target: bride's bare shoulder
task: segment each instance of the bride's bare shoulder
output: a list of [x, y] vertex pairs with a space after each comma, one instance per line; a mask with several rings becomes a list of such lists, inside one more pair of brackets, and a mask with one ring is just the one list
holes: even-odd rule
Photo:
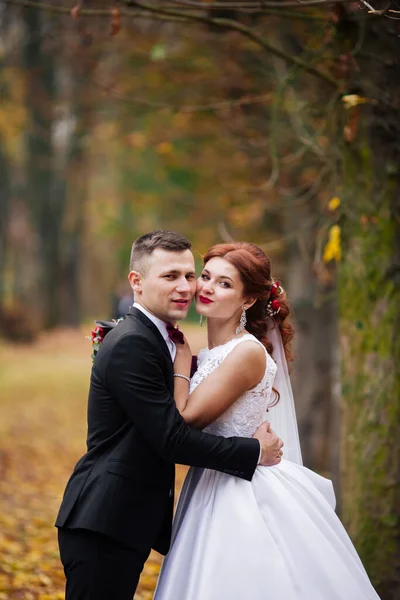
[[263, 345], [258, 342], [255, 338], [245, 337], [247, 338], [236, 345], [232, 350], [225, 361], [227, 366], [234, 369], [244, 370], [248, 372], [252, 379], [260, 380], [264, 374], [266, 366], [266, 351]]

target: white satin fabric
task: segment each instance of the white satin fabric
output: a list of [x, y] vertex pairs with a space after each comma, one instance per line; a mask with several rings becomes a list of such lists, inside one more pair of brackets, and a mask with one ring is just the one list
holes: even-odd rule
[[[275, 467], [257, 467], [251, 482], [209, 469], [191, 468], [185, 481], [179, 500], [174, 522], [171, 548], [163, 563], [154, 600], [379, 600], [371, 584], [352, 543], [334, 511], [335, 499], [331, 482], [299, 464], [285, 459]], [[254, 428], [254, 418], [261, 424], [271, 396], [277, 366], [268, 354], [266, 373], [259, 385], [241, 398], [207, 430], [222, 435], [249, 435], [249, 427]], [[199, 368], [191, 383], [191, 391], [213, 370], [217, 367], [237, 343], [250, 339], [259, 343], [253, 336], [246, 335], [224, 345], [199, 353]]]

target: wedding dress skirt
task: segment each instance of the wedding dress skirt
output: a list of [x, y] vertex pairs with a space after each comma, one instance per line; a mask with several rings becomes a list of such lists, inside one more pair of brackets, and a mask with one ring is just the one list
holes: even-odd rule
[[[209, 469], [191, 468], [182, 488], [174, 521], [171, 548], [163, 563], [154, 600], [360, 600], [379, 599], [349, 537], [334, 511], [335, 497], [331, 482], [301, 465], [283, 459], [280, 464], [272, 467], [258, 466], [251, 482]], [[265, 378], [255, 389], [249, 392], [211, 426], [206, 429], [224, 435], [246, 434], [246, 427], [254, 431], [253, 417], [261, 423], [265, 409], [265, 396], [271, 392], [276, 366], [269, 356]], [[232, 348], [224, 345], [199, 356], [199, 369], [193, 382], [194, 386], [219, 364]]]

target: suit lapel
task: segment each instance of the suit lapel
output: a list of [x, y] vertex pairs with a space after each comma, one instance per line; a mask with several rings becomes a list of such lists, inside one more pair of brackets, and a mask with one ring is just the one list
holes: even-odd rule
[[156, 338], [158, 344], [172, 362], [171, 354], [165, 341], [162, 335], [156, 325], [141, 311], [134, 307], [131, 307], [128, 312], [126, 316], [131, 316], [138, 319], [140, 321], [151, 331]]

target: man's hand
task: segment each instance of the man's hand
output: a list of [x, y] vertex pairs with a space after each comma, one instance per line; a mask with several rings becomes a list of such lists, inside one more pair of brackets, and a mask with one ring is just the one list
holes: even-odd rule
[[261, 452], [260, 465], [265, 466], [272, 466], [280, 463], [283, 452], [282, 453], [283, 441], [271, 430], [269, 422], [264, 422], [256, 431], [253, 437], [259, 440], [261, 447]]

